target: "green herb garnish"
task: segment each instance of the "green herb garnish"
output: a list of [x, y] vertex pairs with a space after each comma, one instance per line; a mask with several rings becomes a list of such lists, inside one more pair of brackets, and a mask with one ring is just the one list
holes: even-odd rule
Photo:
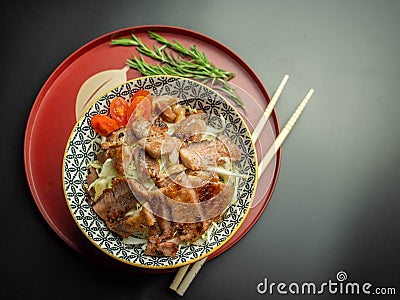
[[[137, 51], [140, 53], [140, 57], [133, 56], [125, 62], [128, 66], [137, 70], [145, 76], [160, 75], [171, 75], [198, 80], [205, 84], [209, 84], [214, 88], [227, 94], [236, 104], [244, 109], [244, 104], [232, 86], [227, 82], [235, 76], [235, 74], [219, 68], [210, 62], [205, 54], [203, 53], [193, 44], [189, 49], [175, 41], [171, 42], [166, 39], [162, 36], [154, 32], [148, 31], [150, 38], [154, 39], [161, 44], [160, 48], [155, 45], [151, 47], [143, 43], [141, 39], [133, 34], [128, 38], [124, 38], [112, 39], [110, 44], [114, 45], [131, 46], [135, 46]], [[144, 60], [143, 55], [155, 59], [161, 63], [155, 64], [148, 63]]]

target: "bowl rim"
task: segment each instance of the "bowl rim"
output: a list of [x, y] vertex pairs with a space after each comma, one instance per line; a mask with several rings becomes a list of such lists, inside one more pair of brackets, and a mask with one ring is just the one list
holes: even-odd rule
[[[198, 81], [188, 78], [171, 75], [153, 75], [151, 76], [141, 76], [123, 82], [111, 88], [105, 92], [95, 100], [92, 103], [81, 115], [72, 128], [65, 146], [61, 168], [62, 172], [62, 182], [64, 197], [69, 211], [75, 223], [88, 240], [97, 248], [110, 257], [126, 264], [147, 269], [165, 269], [178, 268], [185, 265], [195, 263], [195, 262], [207, 257], [222, 247], [229, 239], [233, 237], [237, 230], [242, 226], [244, 221], [248, 215], [255, 196], [259, 178], [258, 175], [258, 161], [255, 143], [251, 138], [251, 133], [246, 123], [236, 107], [233, 106], [227, 99], [214, 89]], [[182, 80], [195, 83], [209, 90], [218, 95], [235, 113], [238, 116], [250, 139], [251, 145], [254, 155], [255, 168], [253, 188], [251, 189], [252, 193], [247, 207], [240, 221], [228, 236], [219, 244], [206, 253], [204, 253], [198, 257], [172, 265], [146, 265], [125, 260], [109, 252], [93, 240], [79, 223], [74, 213], [73, 212], [68, 199], [65, 183], [65, 167], [67, 151], [76, 129], [78, 126], [86, 116], [87, 112], [102, 98], [114, 90], [127, 84], [135, 82], [139, 80], [149, 79], [147, 78], [174, 78], [178, 80]], [[111, 231], [107, 227], [107, 231]], [[96, 215], [97, 218], [101, 219]]]

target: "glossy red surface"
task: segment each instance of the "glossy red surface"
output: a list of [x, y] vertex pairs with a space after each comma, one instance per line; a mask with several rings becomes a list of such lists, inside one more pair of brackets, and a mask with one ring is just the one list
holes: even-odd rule
[[[45, 83], [40, 91], [32, 108], [26, 128], [24, 150], [26, 176], [35, 202], [44, 218], [57, 235], [75, 250], [96, 262], [108, 267], [115, 267], [134, 272], [157, 272], [153, 270], [143, 270], [114, 260], [100, 251], [88, 241], [78, 228], [69, 212], [63, 193], [61, 175], [63, 155], [70, 132], [75, 123], [75, 100], [79, 89], [86, 79], [99, 72], [110, 69], [123, 69], [126, 60], [136, 51], [131, 47], [109, 46], [112, 37], [126, 36], [133, 32], [146, 43], [155, 43], [146, 36], [149, 30], [158, 32], [168, 39], [176, 40], [186, 46], [194, 44], [203, 52], [219, 67], [237, 74], [231, 82], [244, 90], [243, 97], [247, 111], [245, 118], [249, 127], [255, 126], [270, 98], [265, 88], [254, 72], [240, 57], [223, 45], [209, 37], [186, 29], [167, 26], [140, 26], [116, 31], [95, 39], [74, 52], [58, 66]], [[231, 239], [222, 247], [208, 258], [214, 258], [226, 251], [244, 236], [261, 216], [271, 197], [278, 177], [282, 152], [278, 151], [276, 158], [269, 166], [260, 178], [253, 206], [243, 224]], [[274, 111], [269, 122], [257, 144], [258, 157], [259, 161], [279, 132], [279, 124]], [[138, 72], [130, 69], [127, 74], [128, 80], [139, 76]]]

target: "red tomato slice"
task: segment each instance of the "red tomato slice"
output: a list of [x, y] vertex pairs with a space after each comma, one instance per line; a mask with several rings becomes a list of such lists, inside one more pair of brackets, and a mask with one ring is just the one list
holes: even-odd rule
[[116, 121], [109, 117], [105, 115], [94, 115], [91, 120], [91, 124], [95, 131], [96, 132], [101, 135], [106, 137], [107, 136], [112, 132], [116, 130], [120, 127]]
[[117, 97], [111, 101], [110, 106], [110, 112], [111, 118], [115, 120], [118, 124], [120, 126], [124, 126], [127, 124], [128, 118], [128, 111], [129, 105], [127, 101], [121, 97]]
[[127, 115], [128, 121], [130, 117], [135, 110], [137, 106], [145, 97], [146, 96], [138, 96], [134, 98], [131, 101], [130, 105], [128, 109], [128, 113]]
[[[130, 105], [128, 111], [128, 121], [134, 111], [135, 113], [135, 119], [139, 116], [141, 116], [147, 119], [150, 119], [152, 107], [152, 104], [150, 92], [145, 90], [138, 90], [132, 97]], [[135, 111], [141, 106], [140, 111]], [[145, 102], [142, 104], [140, 103]]]
[[142, 96], [146, 97], [146, 96], [150, 95], [150, 92], [146, 90], [138, 90], [132, 97], [133, 100], [135, 97]]
[[133, 111], [135, 107], [136, 107], [138, 103], [146, 97], [150, 95], [150, 92], [146, 90], [139, 90], [132, 96], [130, 106], [132, 106], [132, 111]]
[[131, 116], [135, 119], [139, 117], [142, 117], [147, 120], [150, 120], [152, 111], [152, 102], [151, 97], [144, 97], [140, 102], [136, 107], [136, 108], [133, 112], [133, 116]]

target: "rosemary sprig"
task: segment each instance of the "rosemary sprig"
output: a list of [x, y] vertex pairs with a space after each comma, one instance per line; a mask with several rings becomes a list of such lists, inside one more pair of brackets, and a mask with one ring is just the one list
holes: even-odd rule
[[[150, 33], [152, 38], [153, 37], [164, 44], [160, 47], [153, 46], [153, 49], [143, 43], [141, 39], [132, 34], [130, 39], [124, 38], [116, 40], [112, 40], [110, 44], [119, 45], [125, 45], [136, 46], [136, 49], [142, 54], [178, 69], [181, 73], [186, 72], [197, 75], [200, 77], [209, 77], [226, 80], [233, 78], [234, 74], [218, 68], [211, 64], [205, 55], [198, 50], [196, 46], [192, 46], [192, 50], [186, 48], [178, 43], [170, 43], [160, 35], [154, 33]], [[165, 50], [166, 46], [176, 51], [182, 55], [187, 55], [192, 60], [180, 59], [175, 58]]]
[[[235, 74], [216, 67], [216, 66], [209, 61], [205, 54], [200, 51], [194, 44], [189, 49], [175, 41], [173, 43], [156, 33], [149, 31], [149, 36], [162, 44], [159, 48], [155, 44], [152, 48], [147, 45], [138, 37], [131, 33], [131, 38], [124, 38], [112, 39], [110, 44], [114, 45], [131, 46], [135, 46], [136, 50], [140, 53], [140, 59], [134, 56], [126, 62], [128, 66], [137, 70], [146, 76], [159, 75], [171, 75], [199, 80], [206, 84], [211, 80], [211, 86], [216, 88], [230, 96], [235, 103], [244, 109], [244, 104], [233, 88], [228, 82], [235, 76]], [[161, 63], [156, 65], [146, 62], [141, 54], [154, 59]], [[178, 52], [178, 57], [174, 57], [172, 51]]]
[[194, 74], [185, 72], [178, 68], [179, 69], [173, 68], [170, 64], [160, 65], [162, 64], [156, 65], [150, 64], [145, 61], [142, 55], [140, 55], [140, 59], [134, 56], [130, 59], [127, 60], [127, 65], [137, 70], [146, 76], [161, 75], [172, 75], [180, 77], [191, 78], [199, 78]]
[[149, 31], [150, 37], [172, 49], [181, 54], [182, 57], [186, 56], [191, 58], [196, 63], [200, 66], [203, 66], [203, 68], [209, 70], [211, 75], [210, 77], [216, 78], [220, 78], [224, 80], [228, 81], [233, 78], [235, 74], [216, 67], [215, 65], [210, 62], [205, 54], [199, 51], [199, 49], [193, 44], [189, 50], [178, 42], [174, 41], [174, 43], [170, 42], [160, 35], [154, 32]]

